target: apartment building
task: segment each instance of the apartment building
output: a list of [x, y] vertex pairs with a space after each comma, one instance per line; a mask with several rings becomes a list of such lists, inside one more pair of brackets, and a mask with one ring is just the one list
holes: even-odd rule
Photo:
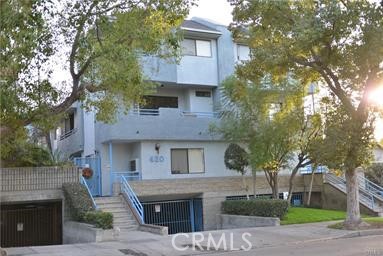
[[[208, 131], [211, 124], [219, 125], [219, 117], [221, 101], [220, 94], [220, 85], [223, 80], [234, 72], [236, 63], [249, 58], [249, 48], [233, 41], [230, 31], [225, 26], [199, 18], [184, 21], [181, 28], [184, 32], [184, 39], [182, 43], [182, 58], [178, 64], [153, 56], [142, 56], [142, 64], [145, 75], [159, 84], [155, 93], [145, 96], [146, 104], [142, 106], [135, 106], [127, 115], [119, 113], [116, 124], [108, 124], [96, 121], [93, 113], [82, 110], [80, 102], [74, 104], [68, 111], [68, 117], [53, 136], [53, 146], [77, 162], [78, 166], [89, 166], [94, 170], [94, 174], [87, 182], [93, 196], [110, 196], [119, 193], [121, 175], [125, 178], [143, 206], [145, 222], [170, 226], [170, 232], [207, 230], [216, 228], [216, 214], [220, 212], [220, 204], [227, 197], [245, 195], [240, 176], [232, 170], [228, 170], [224, 164], [224, 153], [228, 144], [219, 136]], [[271, 193], [263, 175], [257, 183], [257, 192], [263, 194]], [[287, 191], [287, 179], [281, 181], [281, 191]], [[185, 221], [184, 227], [174, 226], [177, 221]], [[297, 190], [302, 188], [297, 184]]]

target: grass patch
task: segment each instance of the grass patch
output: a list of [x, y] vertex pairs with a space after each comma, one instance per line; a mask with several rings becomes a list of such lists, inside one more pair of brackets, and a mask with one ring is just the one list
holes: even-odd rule
[[281, 221], [281, 225], [298, 224], [306, 223], [321, 222], [326, 221], [341, 220], [345, 219], [346, 215], [345, 211], [330, 210], [310, 208], [296, 207], [290, 207], [288, 212], [285, 216]]

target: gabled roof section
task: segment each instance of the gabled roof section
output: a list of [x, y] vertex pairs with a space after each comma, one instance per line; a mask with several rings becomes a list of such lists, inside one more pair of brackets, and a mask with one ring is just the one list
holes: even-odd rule
[[193, 35], [198, 35], [202, 36], [205, 35], [209, 37], [219, 37], [222, 33], [219, 31], [211, 27], [205, 25], [193, 20], [185, 20], [182, 24], [180, 28], [183, 30], [188, 34]]
[[184, 20], [184, 21], [181, 26], [181, 28], [189, 30], [199, 30], [199, 31], [203, 30], [211, 32], [216, 32], [220, 33], [219, 31], [207, 26], [197, 22], [193, 20]]

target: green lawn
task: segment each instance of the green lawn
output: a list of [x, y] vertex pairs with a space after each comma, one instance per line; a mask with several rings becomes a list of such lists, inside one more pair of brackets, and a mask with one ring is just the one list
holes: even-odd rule
[[329, 210], [320, 209], [295, 207], [290, 207], [287, 214], [281, 221], [281, 225], [295, 224], [306, 223], [317, 222], [337, 220], [341, 220], [345, 219], [346, 215], [347, 214], [343, 211]]

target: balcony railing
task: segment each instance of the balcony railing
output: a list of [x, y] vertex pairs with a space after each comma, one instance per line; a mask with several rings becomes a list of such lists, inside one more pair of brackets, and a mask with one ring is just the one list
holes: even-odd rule
[[140, 171], [126, 171], [122, 172], [112, 172], [112, 182], [119, 182], [122, 176], [128, 181], [133, 181], [140, 180], [142, 179]]
[[[221, 112], [199, 112], [183, 111], [179, 109], [169, 108], [169, 109], [170, 110], [174, 112], [175, 111], [179, 113], [179, 116], [192, 117], [198, 117], [213, 118], [217, 118], [221, 117]], [[130, 111], [130, 113], [134, 115], [149, 116], [161, 116], [161, 112], [167, 111], [168, 110], [168, 108], [153, 109], [145, 109], [135, 108]]]
[[77, 128], [75, 128], [71, 130], [66, 132], [67, 133], [65, 133], [61, 135], [60, 136], [60, 141], [65, 139], [66, 138], [67, 138], [76, 133], [77, 132]]

